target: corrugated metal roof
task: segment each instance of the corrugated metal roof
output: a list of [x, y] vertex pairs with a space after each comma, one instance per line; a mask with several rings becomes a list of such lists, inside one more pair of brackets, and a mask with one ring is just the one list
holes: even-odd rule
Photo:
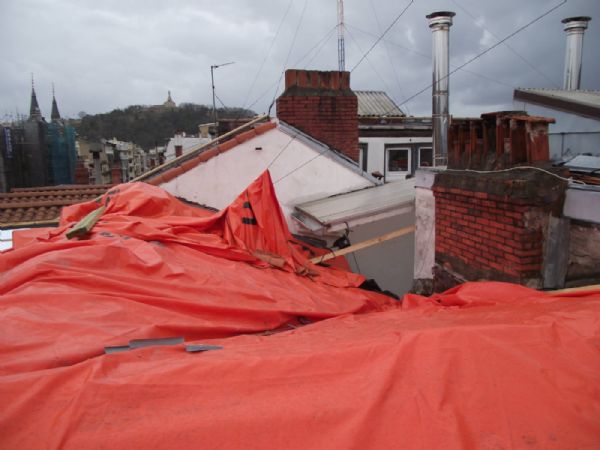
[[400, 207], [413, 205], [415, 197], [415, 179], [408, 179], [338, 195], [297, 205], [296, 209], [324, 225], [332, 225], [336, 223], [341, 223], [358, 218], [386, 212]]
[[384, 91], [354, 91], [358, 100], [358, 117], [368, 117], [373, 116], [377, 117], [386, 116], [402, 116], [406, 115], [402, 111]]
[[528, 101], [538, 104], [555, 108], [582, 115], [596, 118], [600, 118], [600, 90], [574, 90], [554, 89], [532, 88], [519, 88], [514, 91], [514, 96], [515, 100]]

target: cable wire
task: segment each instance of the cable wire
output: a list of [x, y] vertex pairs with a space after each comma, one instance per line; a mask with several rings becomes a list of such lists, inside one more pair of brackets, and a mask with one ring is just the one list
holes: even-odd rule
[[[557, 88], [561, 87], [554, 81], [550, 78], [527, 59], [506, 42], [504, 42], [503, 45], [524, 62], [533, 70], [549, 82], [553, 86]], [[457, 0], [452, 0], [452, 2], [468, 16], [472, 19], [475, 25], [481, 28], [488, 33], [497, 40], [502, 40], [497, 35], [482, 25], [478, 24], [477, 18], [473, 15], [465, 8], [459, 4]]]
[[445, 169], [445, 171], [456, 172], [468, 172], [482, 174], [490, 174], [494, 173], [507, 172], [517, 170], [536, 170], [545, 173], [563, 181], [569, 182], [570, 183], [586, 185], [586, 183], [582, 181], [571, 178], [566, 178], [541, 168], [533, 166], [519, 166], [505, 169], [491, 170], [484, 170], [462, 169]]
[[[403, 91], [399, 77], [396, 68], [395, 64], [393, 63], [394, 59], [392, 58], [391, 53], [389, 49], [388, 42], [384, 39], [384, 47], [393, 72], [400, 95], [400, 97], [404, 97]], [[381, 25], [373, 0], [369, 0], [370, 6], [378, 28], [378, 32], [381, 33]], [[406, 111], [408, 115], [410, 115], [410, 111], [408, 107], [406, 107]]]
[[305, 0], [303, 8], [297, 25], [294, 34], [290, 47], [279, 78], [277, 82], [277, 86], [271, 103], [268, 111], [269, 113], [275, 101], [279, 89], [279, 85], [282, 79], [285, 72], [285, 68], [286, 68], [291, 54], [294, 47], [299, 30], [303, 20], [308, 3], [308, 0]]
[[256, 83], [260, 74], [261, 73], [274, 45], [278, 38], [284, 22], [288, 15], [294, 0], [290, 0], [284, 14], [281, 19], [276, 32], [274, 36], [262, 62], [255, 76], [245, 97], [243, 104], [242, 109], [245, 109], [248, 98]]
[[349, 72], [353, 72], [362, 62], [366, 57], [375, 47], [391, 29], [399, 20], [414, 2], [414, 0], [410, 0], [408, 4], [386, 29], [377, 39], [372, 45], [369, 49], [353, 67]]
[[[563, 1], [521, 27], [514, 31], [498, 42], [468, 60], [451, 71], [444, 77], [438, 81], [438, 82], [450, 77], [452, 75], [469, 64], [473, 62], [497, 47], [507, 40], [513, 37], [541, 19], [565, 4], [568, 0], [563, 0]], [[401, 106], [426, 91], [434, 85], [434, 82], [419, 91], [408, 98], [398, 106]]]
[[[515, 86], [500, 80], [495, 79], [477, 72], [463, 68], [460, 68], [461, 71], [478, 77], [513, 89], [517, 87]], [[392, 45], [397, 46], [417, 55], [425, 59], [431, 60], [431, 55], [426, 54], [417, 50], [403, 45], [396, 42], [385, 39], [384, 41]], [[377, 36], [375, 34], [359, 28], [353, 25], [346, 23], [346, 27], [352, 28], [359, 32], [373, 36]], [[450, 65], [451, 68], [455, 68], [457, 66]]]

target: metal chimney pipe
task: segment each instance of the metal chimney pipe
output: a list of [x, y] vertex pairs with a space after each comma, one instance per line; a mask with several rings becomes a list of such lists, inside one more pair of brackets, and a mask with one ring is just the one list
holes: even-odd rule
[[565, 18], [562, 22], [567, 35], [565, 62], [565, 66], [564, 83], [563, 88], [566, 90], [576, 90], [580, 89], [582, 60], [583, 36], [585, 31], [591, 18], [586, 16]]
[[432, 101], [433, 140], [434, 160], [434, 166], [443, 166], [447, 165], [448, 146], [449, 110], [449, 29], [452, 24], [452, 19], [455, 15], [455, 12], [443, 11], [431, 13], [425, 17], [429, 20], [429, 26], [432, 30], [433, 44], [433, 78]]

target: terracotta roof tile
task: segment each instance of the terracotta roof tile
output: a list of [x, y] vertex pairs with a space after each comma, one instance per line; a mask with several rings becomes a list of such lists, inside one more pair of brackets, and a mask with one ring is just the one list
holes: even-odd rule
[[223, 153], [235, 147], [239, 144], [253, 138], [277, 127], [276, 122], [266, 122], [255, 126], [253, 129], [243, 132], [229, 140], [222, 143], [217, 146], [204, 151], [185, 161], [153, 176], [145, 181], [150, 184], [157, 186], [161, 184], [169, 182], [178, 176], [190, 170], [198, 165], [211, 159], [219, 154]]
[[22, 188], [14, 189], [9, 193], [0, 194], [0, 226], [14, 225], [18, 226], [27, 223], [45, 223], [57, 221], [61, 211], [62, 207], [94, 199], [103, 194], [109, 189], [112, 185], [62, 185], [31, 188]]
[[[133, 180], [134, 181], [142, 181], [157, 186], [173, 179], [177, 176], [195, 167], [199, 164], [219, 154], [229, 150], [237, 145], [265, 132], [277, 127], [277, 124], [266, 116], [260, 116], [221, 137], [222, 140], [218, 145], [213, 141], [189, 152], [150, 171]], [[253, 128], [248, 130], [248, 126]]]

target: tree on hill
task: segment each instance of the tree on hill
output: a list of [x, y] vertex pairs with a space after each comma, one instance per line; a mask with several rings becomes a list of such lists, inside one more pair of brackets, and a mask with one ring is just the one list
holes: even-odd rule
[[[117, 109], [105, 114], [86, 115], [79, 120], [73, 122], [79, 136], [84, 139], [91, 141], [98, 141], [103, 138], [108, 139], [115, 138], [119, 140], [133, 142], [146, 149], [159, 145], [164, 145], [167, 139], [171, 137], [177, 132], [184, 132], [188, 134], [198, 134], [198, 124], [212, 122], [213, 116], [211, 107], [183, 102], [178, 108], [147, 107], [138, 105], [130, 106], [124, 109]], [[256, 113], [239, 108], [217, 108], [218, 117], [225, 118], [253, 117]]]

